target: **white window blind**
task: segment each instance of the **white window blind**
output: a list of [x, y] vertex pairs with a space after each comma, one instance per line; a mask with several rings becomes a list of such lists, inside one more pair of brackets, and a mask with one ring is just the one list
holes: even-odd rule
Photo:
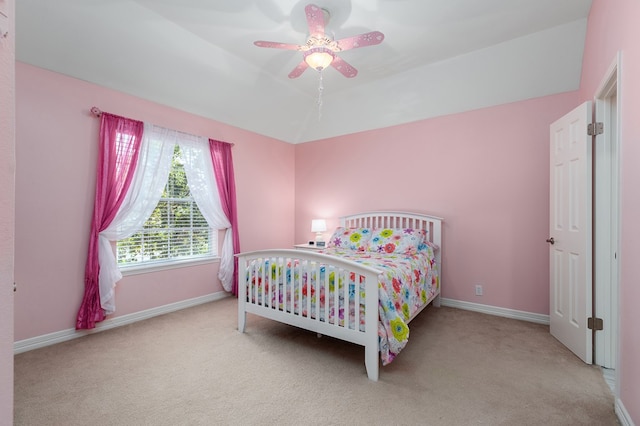
[[118, 265], [123, 267], [161, 263], [168, 263], [216, 256], [218, 244], [217, 237], [217, 231], [213, 231], [200, 211], [190, 192], [183, 164], [182, 150], [176, 144], [169, 177], [161, 198], [150, 217], [145, 222], [141, 231], [127, 238], [117, 242], [117, 257]]

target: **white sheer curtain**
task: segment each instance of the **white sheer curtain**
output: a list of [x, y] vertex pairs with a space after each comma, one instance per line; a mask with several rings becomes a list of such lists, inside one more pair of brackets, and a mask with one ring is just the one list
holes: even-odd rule
[[195, 136], [191, 137], [183, 137], [179, 142], [185, 162], [184, 167], [190, 192], [210, 227], [216, 232], [220, 229], [227, 229], [221, 252], [221, 259], [218, 277], [221, 281], [224, 289], [228, 292], [232, 291], [234, 266], [233, 242], [232, 235], [230, 231], [231, 225], [222, 208], [210, 154], [208, 139], [201, 137]]
[[145, 123], [139, 159], [131, 186], [116, 216], [108, 228], [99, 234], [99, 262], [100, 266], [99, 283], [101, 305], [107, 315], [115, 312], [115, 305], [114, 292], [116, 283], [122, 278], [110, 241], [115, 241], [129, 237], [140, 230], [157, 205], [167, 181], [171, 166], [174, 148], [180, 134], [175, 131]]

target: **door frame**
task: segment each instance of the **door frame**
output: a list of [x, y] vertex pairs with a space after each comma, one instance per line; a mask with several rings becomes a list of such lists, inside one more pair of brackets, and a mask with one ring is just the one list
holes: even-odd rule
[[596, 136], [594, 148], [594, 230], [593, 234], [594, 242], [593, 262], [594, 272], [594, 316], [603, 319], [604, 329], [595, 334], [594, 349], [594, 359], [596, 364], [604, 367], [617, 369], [619, 358], [618, 318], [619, 312], [620, 207], [620, 144], [619, 140], [620, 130], [620, 90], [621, 54], [618, 52], [594, 95], [595, 121], [604, 123], [604, 133]]

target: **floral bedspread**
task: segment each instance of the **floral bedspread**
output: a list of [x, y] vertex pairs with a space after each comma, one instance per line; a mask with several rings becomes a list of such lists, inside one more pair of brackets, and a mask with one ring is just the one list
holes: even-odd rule
[[[324, 249], [325, 254], [336, 255], [383, 271], [379, 276], [379, 318], [378, 329], [380, 354], [383, 366], [389, 364], [406, 345], [409, 337], [408, 320], [439, 290], [439, 278], [432, 246], [412, 254], [392, 254], [376, 252], [358, 252], [335, 248]], [[349, 284], [349, 299], [346, 304], [342, 296], [344, 289], [342, 280], [338, 280], [339, 303], [335, 306], [334, 292], [335, 288], [334, 275], [330, 269], [330, 294], [327, 298], [324, 286], [320, 286], [320, 290], [316, 292], [315, 277], [311, 277], [313, 286], [303, 285], [301, 291], [297, 287], [299, 275], [303, 274], [303, 282], [307, 282], [307, 273], [296, 264], [282, 268], [283, 265], [264, 265], [271, 273], [267, 275], [267, 283], [258, 282], [258, 299], [261, 300], [263, 287], [270, 286], [273, 278], [278, 277], [280, 291], [271, 291], [271, 305], [281, 310], [290, 310], [292, 305], [296, 313], [316, 318], [316, 303], [319, 297], [319, 310], [320, 320], [333, 323], [337, 320], [342, 326], [345, 316], [349, 318], [350, 328], [354, 328], [355, 308], [354, 296], [356, 284], [352, 275]], [[364, 331], [364, 286], [359, 282], [359, 329]], [[329, 318], [325, 318], [325, 304], [327, 300], [329, 304]], [[323, 266], [320, 271], [324, 274], [327, 272]], [[324, 282], [324, 276], [320, 276], [320, 282]], [[311, 312], [307, 312], [307, 307], [311, 305]], [[345, 309], [349, 309], [349, 314], [345, 315]], [[311, 298], [311, 303], [306, 299]]]
[[377, 252], [355, 252], [336, 249], [328, 249], [323, 252], [327, 254], [335, 254], [362, 264], [376, 268], [382, 271], [379, 277], [379, 318], [378, 331], [382, 364], [388, 365], [406, 345], [409, 337], [409, 328], [407, 322], [439, 289], [439, 280], [433, 250], [430, 246], [427, 250], [421, 251], [414, 254], [389, 254]]

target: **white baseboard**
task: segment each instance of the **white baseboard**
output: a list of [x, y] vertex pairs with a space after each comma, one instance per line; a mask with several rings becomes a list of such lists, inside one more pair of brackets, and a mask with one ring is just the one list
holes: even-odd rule
[[14, 342], [14, 354], [17, 354], [44, 347], [55, 344], [114, 328], [168, 313], [229, 297], [229, 293], [223, 292], [218, 292], [207, 295], [174, 303], [145, 310], [108, 319], [96, 324], [96, 328], [89, 330], [84, 330], [68, 329]]
[[615, 411], [618, 418], [622, 426], [635, 426], [635, 425], [630, 415], [619, 398], [616, 398], [615, 407]]
[[542, 324], [549, 325], [550, 321], [548, 315], [534, 313], [509, 309], [487, 305], [445, 298], [441, 298], [441, 302], [442, 306], [451, 307], [478, 312], [493, 315], [532, 322]]

